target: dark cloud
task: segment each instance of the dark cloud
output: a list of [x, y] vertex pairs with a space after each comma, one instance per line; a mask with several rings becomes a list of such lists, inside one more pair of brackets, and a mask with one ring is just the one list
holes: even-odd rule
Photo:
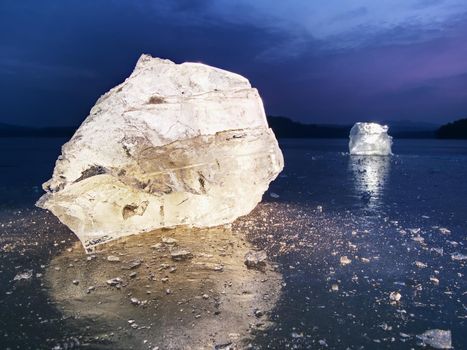
[[[463, 94], [467, 83], [467, 50], [463, 44], [467, 38], [467, 28], [459, 18], [443, 26], [400, 25], [377, 31], [359, 26], [328, 38], [316, 36], [305, 27], [277, 24], [269, 14], [257, 21], [258, 13], [241, 3], [228, 17], [219, 10], [220, 1], [142, 1], [138, 2], [106, 1], [42, 1], [39, 6], [36, 1], [5, 1], [0, 4], [0, 91], [3, 98], [1, 120], [17, 124], [66, 125], [76, 124], [85, 118], [90, 108], [101, 94], [122, 81], [128, 76], [141, 52], [177, 61], [199, 61], [243, 74], [260, 90], [268, 113], [287, 115], [300, 120], [313, 122], [346, 123], [361, 119], [405, 119], [443, 122], [467, 114], [467, 100]], [[362, 6], [347, 12], [336, 9], [336, 22], [369, 16], [369, 8]], [[353, 45], [356, 35], [359, 45]], [[333, 40], [339, 40], [339, 45], [333, 45]]]

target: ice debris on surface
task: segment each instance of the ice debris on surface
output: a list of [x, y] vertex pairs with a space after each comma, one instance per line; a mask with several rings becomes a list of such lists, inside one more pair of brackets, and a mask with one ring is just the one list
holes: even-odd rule
[[422, 341], [422, 342], [436, 349], [451, 349], [452, 347], [451, 331], [449, 330], [432, 329], [426, 331], [416, 337]]
[[172, 260], [179, 261], [190, 259], [193, 257], [193, 254], [189, 251], [185, 249], [179, 249], [175, 250], [170, 253]]
[[[452, 261], [452, 253], [465, 254], [465, 238], [453, 227], [451, 236], [440, 235], [437, 228], [401, 217], [363, 217], [352, 212], [316, 211], [316, 202], [307, 205], [267, 201], [259, 205], [250, 215], [240, 218], [232, 226], [232, 232], [221, 233], [222, 227], [205, 236], [188, 229], [164, 230], [127, 239], [122, 243], [113, 242], [85, 258], [66, 228], [48, 214], [35, 209], [30, 217], [18, 216], [15, 229], [6, 227], [4, 233], [34, 232], [40, 245], [33, 244], [30, 235], [1, 242], [0, 247], [15, 241], [17, 254], [37, 251], [38, 247], [46, 252], [55, 241], [61, 257], [53, 258], [50, 266], [41, 266], [39, 260], [26, 265], [10, 264], [10, 272], [2, 274], [10, 280], [4, 299], [31, 314], [30, 325], [40, 327], [41, 322], [55, 315], [55, 306], [67, 305], [68, 315], [80, 314], [91, 318], [92, 324], [112, 315], [106, 312], [113, 310], [124, 317], [109, 322], [116, 341], [148, 340], [162, 349], [169, 348], [156, 338], [157, 334], [168, 335], [165, 321], [171, 321], [178, 335], [192, 329], [191, 335], [207, 335], [202, 330], [213, 331], [202, 322], [210, 320], [211, 324], [229, 332], [248, 329], [248, 322], [263, 324], [264, 316], [259, 320], [252, 311], [258, 309], [275, 320], [274, 301], [263, 299], [266, 294], [278, 293], [281, 287], [287, 293], [293, 292], [302, 299], [284, 297], [280, 299], [286, 310], [294, 310], [293, 321], [276, 319], [278, 323], [264, 334], [264, 348], [317, 348], [319, 339], [326, 339], [329, 348], [349, 347], [415, 349], [422, 341], [415, 336], [429, 329], [443, 328], [451, 330], [453, 347], [466, 349], [462, 326], [465, 319], [465, 261]], [[58, 304], [52, 303], [54, 310], [50, 317], [36, 311], [37, 303], [23, 303], [24, 291], [42, 293], [36, 282], [36, 272], [44, 272], [43, 285], [51, 286], [50, 293]], [[262, 250], [277, 263], [276, 271], [284, 274], [284, 280], [273, 282], [271, 276], [254, 269], [247, 269], [244, 263], [246, 252]], [[101, 341], [101, 333], [93, 327], [80, 341], [93, 345]], [[34, 270], [32, 283], [13, 282], [13, 276], [28, 269]], [[190, 250], [193, 259], [174, 261], [170, 254], [178, 249]], [[226, 314], [232, 312], [243, 317], [237, 329]], [[244, 302], [253, 285], [260, 294], [248, 304]], [[340, 264], [340, 256], [347, 256], [353, 262], [345, 267]], [[9, 336], [21, 335], [23, 319], [16, 318], [18, 332]], [[402, 296], [399, 301], [389, 299], [392, 290]], [[424, 245], [412, 240], [417, 235], [425, 237]], [[119, 256], [120, 262], [107, 261], [109, 255]], [[176, 337], [187, 342], [194, 348], [193, 338]], [[429, 265], [423, 269], [416, 267], [415, 260]], [[143, 264], [133, 270], [128, 268], [143, 260]], [[199, 284], [193, 289], [193, 271]], [[329, 338], [328, 324], [332, 324], [333, 336]], [[136, 329], [126, 323], [135, 319]], [[289, 337], [292, 332], [303, 335], [297, 338]], [[141, 304], [131, 304], [131, 298], [136, 298]], [[221, 337], [216, 344], [223, 344], [227, 338]], [[233, 295], [238, 302], [231, 304]], [[233, 253], [236, 261], [229, 260]]]
[[402, 296], [399, 292], [395, 291], [394, 291], [390, 293], [389, 297], [390, 301], [394, 302], [398, 302], [400, 301]]
[[[83, 343], [88, 340], [91, 348], [100, 348], [104, 339], [107, 343], [102, 349], [196, 349], [215, 349], [220, 344], [232, 343], [231, 349], [246, 349], [250, 340], [250, 327], [263, 331], [273, 326], [273, 320], [269, 315], [281, 295], [281, 275], [266, 258], [265, 254], [257, 254], [259, 259], [265, 258], [260, 271], [244, 265], [245, 255], [253, 251], [253, 246], [243, 238], [245, 231], [222, 226], [208, 229], [179, 228], [170, 231], [171, 238], [166, 237], [168, 231], [163, 229], [111, 242], [97, 249], [95, 262], [84, 259], [76, 241], [72, 251], [64, 250], [53, 258], [45, 273], [44, 283], [50, 287], [50, 296], [64, 311], [64, 318], [68, 319], [79, 312], [81, 324], [93, 324], [83, 339]], [[121, 256], [121, 263], [111, 262], [107, 258], [110, 252]], [[144, 265], [134, 270], [122, 268], [132, 266], [142, 261], [145, 256]], [[164, 249], [154, 250], [152, 246], [163, 241]], [[72, 268], [56, 270], [56, 266], [69, 266], [72, 262]], [[81, 280], [78, 286], [72, 284], [75, 279]], [[217, 267], [222, 265], [226, 268], [218, 272]], [[168, 243], [177, 242], [177, 248]], [[103, 328], [109, 336], [103, 337]], [[88, 292], [88, 286], [94, 286]]]
[[452, 232], [449, 229], [442, 227], [439, 228], [440, 233], [446, 235], [448, 235]]
[[26, 271], [19, 273], [15, 276], [13, 280], [15, 281], [28, 280], [32, 278], [33, 274], [33, 270], [26, 270]]
[[467, 259], [467, 255], [459, 253], [460, 252], [455, 252], [451, 254], [451, 259], [455, 261], [462, 261]]
[[342, 256], [341, 258], [340, 256], [340, 264], [345, 266], [346, 265], [350, 264], [353, 261], [346, 256]]
[[247, 79], [237, 74], [199, 63], [188, 62], [180, 64], [142, 54], [133, 72], [125, 81], [102, 96], [91, 110], [89, 115], [70, 140], [62, 148], [62, 153], [56, 163], [52, 178], [42, 186], [46, 192], [37, 203], [39, 207], [49, 210], [74, 232], [89, 251], [99, 244], [130, 235], [167, 227], [185, 226], [202, 228], [227, 224], [248, 213], [260, 202], [264, 193], [283, 168], [283, 157], [276, 138], [268, 125], [262, 101], [258, 92]]
[[351, 155], [369, 155], [386, 156], [392, 154], [391, 145], [392, 147], [392, 137], [388, 135], [388, 126], [382, 125], [375, 123], [369, 123], [357, 122], [351, 129], [349, 137], [349, 151]]
[[244, 263], [248, 268], [259, 269], [264, 268], [262, 267], [266, 266], [267, 255], [265, 251], [250, 251], [245, 254], [245, 258]]
[[428, 265], [427, 264], [420, 261], [415, 261], [415, 263], [414, 263], [416, 267], [421, 268], [426, 268]]

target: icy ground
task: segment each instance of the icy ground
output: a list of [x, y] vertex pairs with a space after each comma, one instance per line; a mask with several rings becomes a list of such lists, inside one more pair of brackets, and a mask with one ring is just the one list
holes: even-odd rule
[[[286, 168], [255, 211], [218, 235], [183, 236], [183, 232], [166, 231], [140, 241], [132, 240], [116, 244], [90, 258], [84, 255], [72, 234], [53, 217], [38, 210], [23, 209], [35, 195], [33, 185], [15, 187], [25, 202], [16, 201], [11, 187], [0, 188], [4, 199], [0, 217], [0, 344], [5, 347], [26, 349], [77, 348], [90, 349], [115, 349], [132, 347], [136, 349], [162, 349], [167, 344], [206, 344], [207, 348], [250, 347], [254, 349], [412, 349], [451, 345], [455, 349], [466, 348], [466, 273], [467, 145], [461, 142], [405, 141], [395, 144], [394, 157], [351, 157], [346, 151], [346, 140], [288, 140], [282, 145], [286, 159]], [[265, 252], [268, 260], [265, 271], [247, 269], [243, 259], [250, 251]], [[218, 322], [229, 334], [196, 332]], [[247, 255], [262, 258], [264, 253]]]

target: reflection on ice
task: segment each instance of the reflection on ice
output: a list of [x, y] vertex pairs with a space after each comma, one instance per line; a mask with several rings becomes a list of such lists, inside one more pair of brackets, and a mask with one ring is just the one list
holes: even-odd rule
[[268, 326], [268, 313], [279, 297], [281, 285], [280, 275], [266, 262], [262, 271], [245, 266], [245, 256], [253, 247], [243, 239], [243, 234], [234, 232], [231, 228], [191, 229], [178, 228], [174, 230], [160, 230], [106, 245], [102, 251], [87, 257], [78, 243], [70, 250], [54, 258], [47, 270], [46, 279], [52, 297], [66, 317], [75, 316], [76, 327], [83, 329], [89, 324], [87, 337], [93, 345], [105, 348], [166, 349], [209, 349], [226, 343], [244, 348], [251, 328], [262, 329]]
[[375, 208], [379, 206], [381, 202], [381, 196], [385, 186], [390, 167], [390, 157], [368, 156], [351, 156], [349, 160], [349, 167], [353, 175], [355, 189], [357, 193], [367, 205], [370, 208]]

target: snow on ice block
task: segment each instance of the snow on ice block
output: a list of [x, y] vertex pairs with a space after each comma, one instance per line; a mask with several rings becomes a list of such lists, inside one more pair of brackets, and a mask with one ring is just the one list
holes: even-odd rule
[[349, 149], [350, 154], [355, 155], [375, 155], [382, 156], [391, 155], [392, 137], [387, 134], [388, 126], [382, 125], [375, 123], [367, 123], [357, 122], [352, 128], [350, 132]]

